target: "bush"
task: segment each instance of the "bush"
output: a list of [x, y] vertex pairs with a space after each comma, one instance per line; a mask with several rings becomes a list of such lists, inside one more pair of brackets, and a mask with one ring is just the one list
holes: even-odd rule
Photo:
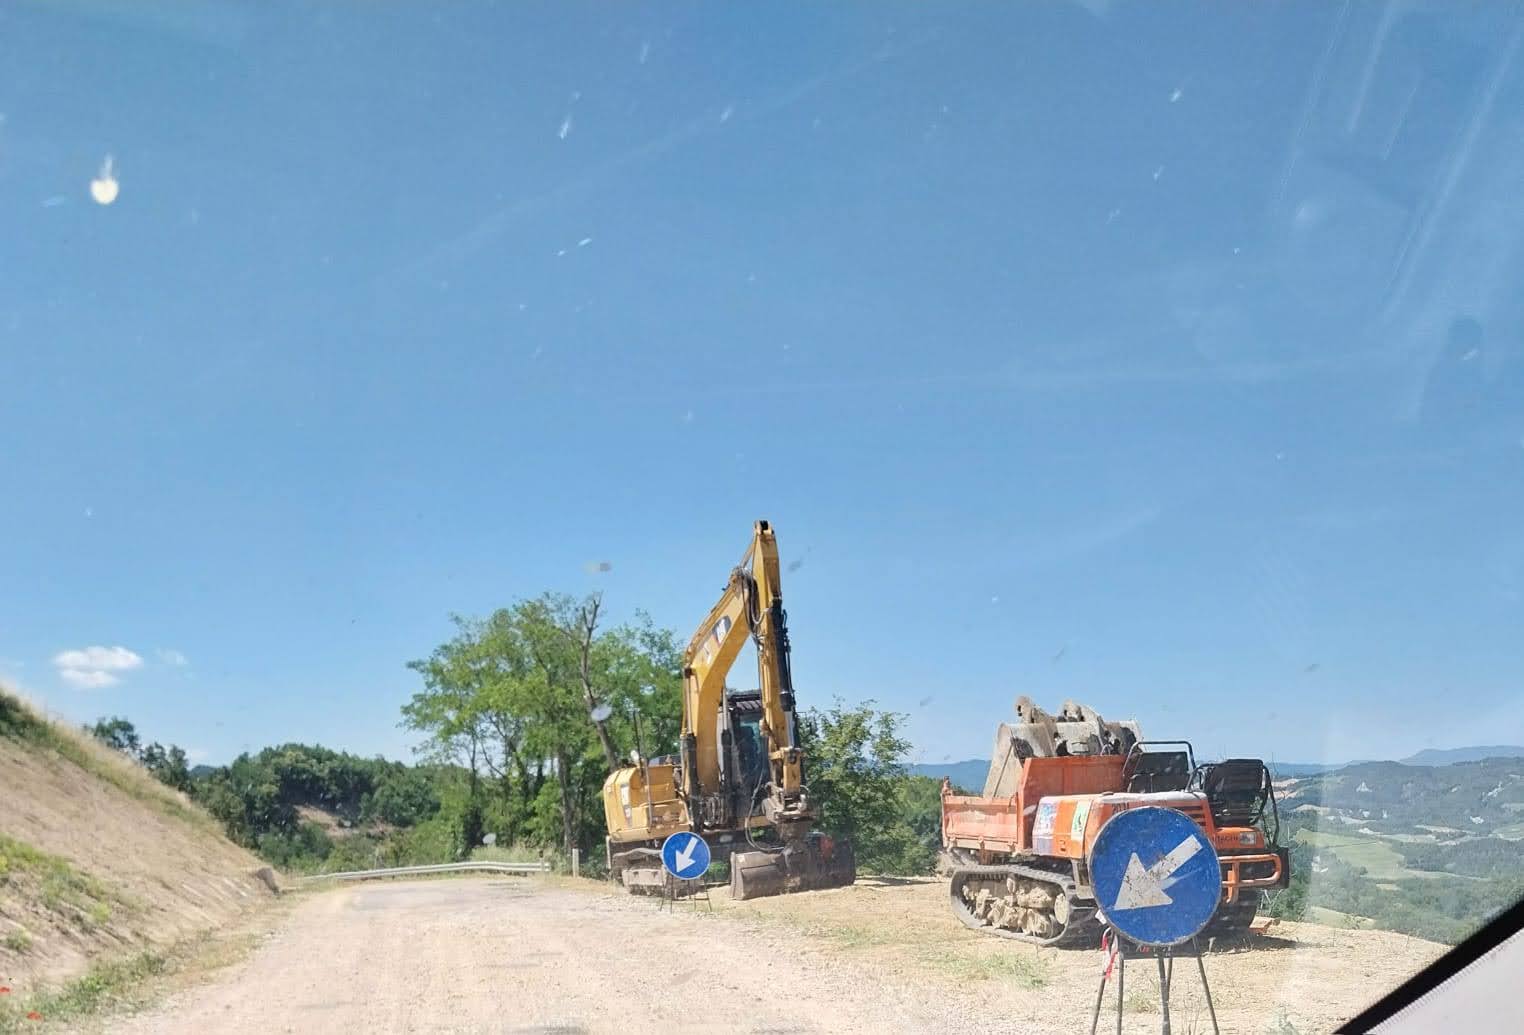
[[315, 823], [304, 821], [292, 833], [274, 832], [259, 836], [256, 848], [261, 857], [282, 869], [296, 871], [310, 871], [318, 868], [333, 854], [334, 842], [323, 829]]

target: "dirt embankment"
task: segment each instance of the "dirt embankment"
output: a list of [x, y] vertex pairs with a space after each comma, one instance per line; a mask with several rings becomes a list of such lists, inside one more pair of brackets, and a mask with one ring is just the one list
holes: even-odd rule
[[226, 839], [215, 822], [183, 796], [159, 783], [142, 769], [75, 730], [45, 720], [0, 687], [0, 982], [16, 995], [44, 985], [53, 986], [83, 974], [94, 962], [157, 949], [216, 927], [270, 899], [271, 891], [254, 875], [264, 864]]

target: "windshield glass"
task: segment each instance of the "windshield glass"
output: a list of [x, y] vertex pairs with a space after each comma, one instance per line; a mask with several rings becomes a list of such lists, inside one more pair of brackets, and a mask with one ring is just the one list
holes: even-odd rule
[[[1101, 0], [1019, 5], [422, 5], [70, 0], [0, 8], [0, 384], [5, 404], [0, 551], [0, 1028], [28, 1023], [152, 1030], [357, 1029], [387, 1002], [384, 1026], [604, 1030], [621, 1009], [639, 1030], [680, 1023], [678, 982], [662, 969], [629, 993], [624, 967], [660, 957], [753, 990], [723, 959], [774, 959], [755, 1023], [863, 1030], [1075, 1030], [1091, 1020], [1102, 946], [1200, 948], [1224, 1030], [1330, 1031], [1524, 895], [1524, 252], [1523, 15], [1501, 4], [1143, 4]], [[1160, 1023], [1164, 991], [1147, 958], [1103, 1002], [1141, 1032]], [[312, 875], [466, 863], [448, 881], [321, 883], [312, 896], [275, 896]], [[1193, 823], [1170, 843], [1115, 841], [1144, 807]], [[1170, 1007], [1208, 1027], [1194, 962]], [[759, 692], [728, 741], [726, 682]], [[279, 1007], [253, 1005], [311, 965], [313, 984]], [[1128, 926], [1128, 912], [1180, 924], [1162, 939]]]

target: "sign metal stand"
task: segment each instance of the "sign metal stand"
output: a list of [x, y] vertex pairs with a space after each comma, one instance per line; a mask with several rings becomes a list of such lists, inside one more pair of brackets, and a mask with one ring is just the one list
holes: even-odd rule
[[1096, 1034], [1112, 965], [1117, 969], [1116, 1032], [1123, 1031], [1125, 964], [1129, 953], [1153, 955], [1158, 972], [1162, 1034], [1171, 1035], [1170, 1003], [1174, 959], [1181, 954], [1195, 957], [1214, 1035], [1220, 1033], [1198, 937], [1217, 910], [1221, 896], [1221, 871], [1216, 852], [1194, 820], [1175, 809], [1146, 806], [1115, 813], [1100, 830], [1089, 856], [1090, 873], [1106, 927], [1102, 946], [1111, 945], [1115, 957], [1104, 966], [1092, 1016], [1091, 1033]]
[[[1159, 980], [1162, 1035], [1171, 1035], [1170, 1000], [1173, 977], [1173, 962], [1184, 945], [1159, 948], [1154, 951]], [[1103, 937], [1103, 945], [1108, 938], [1115, 947], [1116, 987], [1116, 1032], [1121, 1035], [1123, 1023], [1125, 977], [1125, 964], [1129, 941], [1109, 927]], [[1220, 1035], [1214, 1002], [1204, 966], [1199, 942], [1193, 937], [1188, 943], [1190, 950], [1188, 955], [1195, 957], [1214, 1035]], [[1092, 1015], [1091, 1035], [1096, 1035], [1106, 988], [1112, 967], [1108, 964], [1103, 970]], [[1132, 942], [1134, 949], [1143, 948]]]
[[663, 886], [662, 907], [673, 911], [679, 899], [688, 900], [696, 913], [700, 901], [704, 902], [712, 913], [713, 908], [709, 890], [709, 884], [702, 877], [689, 879], [679, 879], [667, 874]]

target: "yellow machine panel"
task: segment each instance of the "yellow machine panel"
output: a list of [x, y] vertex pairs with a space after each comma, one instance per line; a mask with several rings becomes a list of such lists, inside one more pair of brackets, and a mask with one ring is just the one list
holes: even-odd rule
[[675, 778], [676, 765], [649, 763], [645, 765], [616, 770], [606, 779], [603, 790], [604, 806], [610, 838], [616, 842], [660, 839], [678, 830], [691, 829], [685, 805], [678, 796]]

